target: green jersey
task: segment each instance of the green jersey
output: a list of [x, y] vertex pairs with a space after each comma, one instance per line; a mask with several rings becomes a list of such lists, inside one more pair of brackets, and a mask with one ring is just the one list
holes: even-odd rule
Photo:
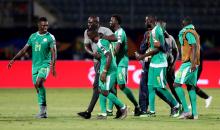
[[[108, 51], [109, 52], [111, 53], [110, 47], [110, 43], [109, 41], [104, 39], [100, 39], [97, 44], [98, 48], [97, 47], [97, 52], [101, 55], [101, 59], [100, 62], [101, 60], [100, 71], [101, 72], [103, 71], [106, 64], [106, 61], [107, 59], [105, 55]], [[109, 74], [116, 71], [117, 67], [116, 63], [113, 57], [110, 64], [110, 67], [107, 73]]]
[[[160, 25], [156, 25], [153, 29], [150, 34], [150, 48], [152, 49], [156, 48], [154, 46], [154, 42], [159, 41], [162, 47], [164, 43], [165, 44], [164, 34]], [[150, 63], [150, 66], [156, 68], [162, 67], [166, 67], [168, 66], [167, 62], [167, 58], [166, 54], [161, 51], [160, 50], [157, 54], [153, 55]]]
[[27, 44], [32, 47], [32, 67], [35, 68], [44, 67], [48, 67], [50, 65], [51, 59], [51, 53], [50, 49], [55, 45], [55, 39], [53, 35], [48, 32], [44, 34], [39, 34], [39, 32], [35, 32], [37, 33], [33, 33], [29, 38]]
[[118, 53], [117, 53], [115, 57], [116, 57], [116, 62], [118, 66], [124, 67], [128, 67], [129, 58], [128, 57], [127, 50], [128, 52], [127, 37], [125, 31], [121, 28], [118, 29], [118, 30], [114, 32], [115, 35], [117, 39], [117, 42], [112, 42], [112, 45], [114, 49], [118, 43], [119, 45], [120, 43], [120, 48]]

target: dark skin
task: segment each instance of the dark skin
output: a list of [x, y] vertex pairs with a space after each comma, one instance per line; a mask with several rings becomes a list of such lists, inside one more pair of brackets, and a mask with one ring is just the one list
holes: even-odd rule
[[[98, 29], [100, 26], [99, 22], [99, 18], [97, 17], [92, 16], [88, 18], [88, 29], [93, 29], [98, 30]], [[93, 52], [91, 48], [91, 45], [90, 44], [86, 44], [85, 47], [85, 51], [95, 58], [98, 59], [100, 58], [100, 54], [96, 53], [98, 52]], [[109, 40], [111, 42], [117, 41], [116, 36], [115, 38], [114, 34], [107, 36], [106, 36], [102, 34], [100, 34], [100, 37], [103, 39]]]
[[[13, 58], [12, 61], [11, 59], [8, 65], [8, 69], [10, 69], [15, 61], [17, 59], [24, 55], [30, 47], [27, 43]], [[56, 77], [56, 66], [55, 68], [56, 64], [56, 47], [55, 44], [53, 48], [50, 48], [51, 54], [52, 54], [51, 67], [52, 72], [51, 70], [51, 72], [54, 77]], [[48, 22], [46, 21], [40, 21], [38, 24], [38, 30], [39, 34], [43, 34], [47, 33], [48, 26]], [[45, 80], [44, 78], [38, 78], [36, 82], [35, 87], [36, 89], [42, 86], [43, 86], [43, 84]]]
[[[156, 40], [154, 40], [154, 46], [155, 48], [151, 50], [147, 53], [143, 54], [139, 54], [138, 52], [135, 52], [135, 56], [137, 60], [142, 60], [146, 57], [151, 56], [159, 52], [160, 44], [160, 42]], [[145, 25], [147, 28], [151, 28], [151, 29], [155, 27], [156, 25], [156, 21], [154, 17], [150, 16], [151, 17], [146, 17], [145, 20]]]
[[[101, 73], [100, 78], [102, 82], [106, 82], [106, 75], [110, 67], [111, 62], [112, 58], [112, 56], [110, 52], [106, 52], [108, 53], [105, 53], [106, 59], [106, 64], [104, 68], [104, 71]], [[100, 38], [100, 37], [97, 32], [87, 32], [89, 38], [95, 43], [97, 43]]]

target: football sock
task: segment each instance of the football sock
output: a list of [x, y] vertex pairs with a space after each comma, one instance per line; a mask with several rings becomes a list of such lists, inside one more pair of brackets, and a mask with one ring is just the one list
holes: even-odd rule
[[180, 87], [175, 87], [175, 90], [178, 96], [181, 101], [183, 108], [184, 112], [189, 112], [188, 106], [186, 101], [185, 94], [183, 88], [179, 86]]
[[122, 90], [128, 98], [134, 105], [136, 108], [138, 105], [138, 104], [131, 90], [127, 87], [126, 87]]
[[149, 93], [149, 101], [150, 111], [155, 111], [155, 90], [152, 85], [148, 85]]
[[177, 105], [177, 101], [176, 101], [168, 90], [164, 88], [157, 88], [157, 90], [161, 92], [164, 96], [165, 97], [169, 100], [172, 105], [171, 106], [173, 107]]
[[38, 104], [41, 106], [46, 106], [46, 90], [44, 86], [42, 86], [38, 88], [38, 92], [39, 90], [38, 95]]
[[124, 105], [115, 95], [110, 92], [107, 97], [107, 98], [115, 104], [119, 106], [121, 109]]
[[101, 94], [99, 94], [100, 99], [99, 97], [101, 111], [102, 113], [106, 113], [106, 97]]

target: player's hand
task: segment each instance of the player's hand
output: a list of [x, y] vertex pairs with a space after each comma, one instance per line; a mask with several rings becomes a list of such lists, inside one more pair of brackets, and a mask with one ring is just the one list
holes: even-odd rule
[[10, 60], [9, 65], [8, 63], [8, 68], [9, 70], [12, 66], [14, 62], [14, 60]]
[[106, 82], [106, 72], [103, 71], [101, 74], [101, 77], [100, 78], [102, 82]]
[[94, 58], [99, 59], [100, 59], [101, 56], [100, 55], [98, 52], [94, 52], [96, 53], [93, 53]]
[[190, 71], [190, 72], [194, 72], [196, 69], [196, 65], [195, 64], [191, 64]]
[[55, 66], [52, 66], [52, 74], [55, 78], [57, 76]]
[[142, 55], [137, 52], [135, 52], [135, 56], [137, 60], [143, 60], [144, 59], [143, 55]]

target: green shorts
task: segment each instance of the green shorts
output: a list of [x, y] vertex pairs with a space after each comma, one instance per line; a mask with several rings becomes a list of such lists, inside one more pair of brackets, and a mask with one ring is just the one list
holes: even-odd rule
[[[107, 74], [106, 78], [106, 82], [105, 83], [100, 80], [100, 77], [99, 80], [99, 86], [101, 90], [109, 90], [115, 85], [116, 81], [116, 73], [115, 72], [111, 72], [113, 73]], [[101, 72], [100, 75], [101, 77]]]
[[167, 81], [166, 80], [166, 67], [157, 68], [149, 67], [148, 78], [148, 85], [150, 85], [157, 88], [166, 88]]
[[175, 81], [174, 81], [175, 83], [184, 84], [194, 85], [195, 86], [197, 82], [197, 80], [198, 66], [194, 72], [190, 72], [190, 70], [191, 62], [187, 62], [182, 64], [181, 65], [179, 69], [175, 74]]
[[48, 67], [41, 67], [37, 68], [33, 68], [32, 71], [32, 79], [34, 84], [36, 84], [37, 79], [40, 78], [46, 79], [49, 74], [50, 68]]
[[117, 84], [121, 85], [122, 84], [126, 84], [127, 82], [127, 72], [128, 74], [127, 69], [128, 71], [127, 67], [123, 67], [119, 66], [117, 68]]

